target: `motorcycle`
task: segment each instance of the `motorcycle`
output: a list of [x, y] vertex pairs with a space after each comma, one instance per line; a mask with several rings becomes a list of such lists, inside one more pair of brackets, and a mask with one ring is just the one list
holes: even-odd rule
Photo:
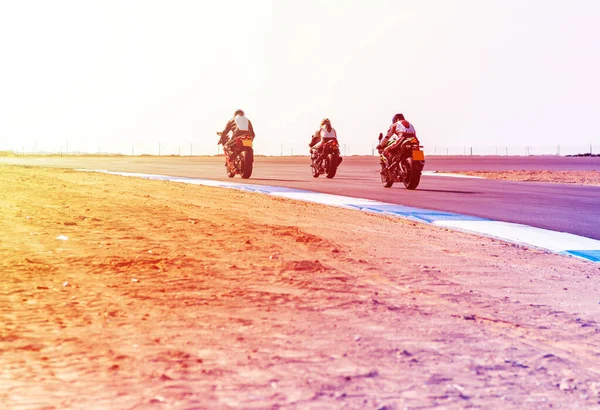
[[226, 136], [222, 136], [221, 132], [216, 132], [221, 138], [218, 143], [222, 145], [225, 156], [225, 165], [228, 178], [233, 178], [236, 174], [240, 174], [243, 179], [250, 178], [253, 168], [253, 161], [254, 157], [253, 148], [253, 140], [250, 135], [244, 134], [233, 137], [233, 142], [225, 144], [226, 139], [227, 140]]
[[[420, 145], [416, 136], [409, 136], [404, 139], [399, 147], [390, 152], [391, 155], [390, 166], [386, 167], [382, 149], [379, 150], [380, 155], [381, 175], [381, 180], [382, 184], [385, 188], [389, 188], [396, 182], [403, 182], [406, 189], [412, 190], [416, 189], [420, 181], [421, 176], [425, 161], [424, 152], [420, 149], [424, 147]], [[379, 142], [384, 137], [380, 132], [379, 137]]]
[[340, 154], [339, 145], [336, 139], [332, 139], [323, 143], [319, 150], [311, 154], [311, 160], [312, 176], [317, 179], [320, 175], [325, 174], [327, 178], [331, 179], [336, 175], [337, 169], [342, 161]]

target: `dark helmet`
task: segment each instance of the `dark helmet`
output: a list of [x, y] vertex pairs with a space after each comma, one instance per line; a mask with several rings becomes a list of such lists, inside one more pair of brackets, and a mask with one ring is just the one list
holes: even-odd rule
[[402, 113], [398, 113], [394, 115], [392, 119], [392, 124], [396, 123], [396, 122], [401, 120], [405, 120], [405, 118], [403, 114]]
[[243, 110], [239, 109], [235, 111], [234, 116], [234, 117], [238, 115], [244, 116], [245, 115]]

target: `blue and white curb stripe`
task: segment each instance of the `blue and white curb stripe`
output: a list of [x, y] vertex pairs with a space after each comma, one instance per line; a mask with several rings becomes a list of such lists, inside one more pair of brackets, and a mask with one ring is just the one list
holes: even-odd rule
[[568, 233], [543, 229], [530, 226], [447, 212], [412, 207], [359, 198], [349, 197], [283, 187], [238, 183], [194, 178], [99, 170], [91, 172], [101, 172], [116, 175], [208, 186], [228, 188], [314, 203], [395, 216], [415, 221], [494, 238], [513, 243], [535, 247], [555, 253], [574, 256], [595, 262], [600, 262], [600, 241]]

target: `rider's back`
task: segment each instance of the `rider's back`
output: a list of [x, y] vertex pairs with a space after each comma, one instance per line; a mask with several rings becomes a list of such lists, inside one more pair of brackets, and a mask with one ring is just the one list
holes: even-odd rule
[[235, 125], [237, 130], [240, 131], [249, 131], [249, 121], [247, 117], [240, 115], [239, 115], [234, 118]]
[[399, 120], [395, 125], [395, 131], [397, 135], [408, 134], [415, 134], [416, 136], [416, 131], [413, 125], [406, 120]]
[[336, 129], [332, 128], [328, 130], [327, 128], [321, 128], [320, 135], [322, 139], [322, 140], [326, 140], [337, 139], [337, 135], [335, 130]]

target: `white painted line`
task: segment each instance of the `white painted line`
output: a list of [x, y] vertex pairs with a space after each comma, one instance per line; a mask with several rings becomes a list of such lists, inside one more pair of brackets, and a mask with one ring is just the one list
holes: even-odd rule
[[447, 221], [433, 221], [434, 225], [454, 228], [469, 232], [481, 234], [515, 243], [533, 246], [559, 253], [564, 251], [573, 250], [596, 250], [600, 249], [600, 241], [568, 233], [555, 231], [519, 224], [497, 221], [471, 221], [449, 220]]
[[317, 192], [307, 192], [277, 192], [271, 193], [272, 196], [283, 197], [290, 199], [300, 200], [318, 203], [321, 204], [335, 206], [344, 206], [349, 204], [354, 205], [380, 205], [385, 203], [367, 199], [350, 197], [319, 193]]

